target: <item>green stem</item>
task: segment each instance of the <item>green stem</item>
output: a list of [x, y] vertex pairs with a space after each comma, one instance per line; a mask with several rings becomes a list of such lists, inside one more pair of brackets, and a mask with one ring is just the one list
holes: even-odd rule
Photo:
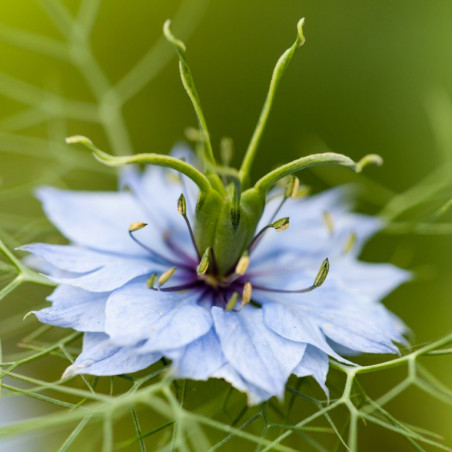
[[383, 162], [379, 156], [372, 154], [363, 157], [359, 162], [355, 162], [351, 159], [343, 154], [329, 153], [324, 153], [320, 154], [315, 154], [300, 158], [286, 164], [272, 171], [258, 180], [255, 186], [257, 190], [264, 194], [268, 192], [271, 187], [281, 179], [291, 174], [312, 166], [324, 164], [334, 164], [344, 166], [359, 172], [367, 165], [373, 163], [379, 165]]
[[305, 40], [303, 32], [304, 17], [297, 23], [297, 36], [293, 45], [283, 53], [277, 62], [273, 72], [268, 93], [256, 127], [243, 160], [240, 170], [242, 185], [245, 187], [253, 161], [270, 113], [277, 88], [281, 79], [297, 48], [304, 44]]
[[204, 137], [205, 145], [205, 156], [208, 162], [215, 165], [215, 160], [210, 139], [210, 135], [208, 131], [207, 125], [196, 88], [193, 79], [192, 74], [185, 56], [186, 48], [184, 43], [176, 38], [172, 33], [170, 28], [171, 24], [171, 20], [167, 20], [164, 24], [163, 31], [165, 37], [175, 48], [179, 58], [179, 65], [182, 82], [185, 89], [191, 101], [194, 108], [200, 129]]
[[452, 343], [452, 332], [444, 337], [421, 348], [407, 355], [377, 364], [367, 366], [355, 367], [349, 367], [330, 359], [330, 365], [335, 368], [340, 370], [348, 375], [356, 376], [358, 374], [369, 373], [400, 366], [401, 365], [412, 362], [421, 356], [430, 356], [435, 351]]
[[82, 144], [92, 151], [96, 159], [108, 166], [121, 166], [134, 163], [148, 163], [159, 166], [171, 168], [185, 175], [195, 183], [204, 194], [212, 191], [212, 187], [206, 176], [196, 169], [184, 161], [171, 156], [150, 153], [146, 154], [137, 154], [130, 156], [112, 156], [98, 149], [88, 138], [81, 136], [75, 136], [65, 139], [68, 144]]
[[45, 277], [25, 266], [5, 245], [1, 239], [0, 242], [0, 252], [15, 266], [19, 273], [13, 281], [1, 291], [0, 299], [6, 295], [12, 290], [19, 285], [24, 282], [36, 283], [37, 284], [54, 287], [56, 284]]

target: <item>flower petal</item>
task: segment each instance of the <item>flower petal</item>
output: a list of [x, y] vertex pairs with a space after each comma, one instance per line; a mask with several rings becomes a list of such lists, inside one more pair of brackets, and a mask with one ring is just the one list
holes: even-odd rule
[[109, 294], [88, 292], [77, 288], [65, 285], [61, 285], [55, 289], [53, 293], [47, 299], [53, 302], [52, 306], [38, 311], [32, 311], [41, 322], [52, 325], [68, 328], [72, 328], [78, 331], [91, 332], [103, 332], [105, 320], [105, 308], [107, 299]]
[[[148, 221], [153, 230], [164, 232], [178, 250], [180, 255], [185, 254], [192, 258], [196, 257], [196, 252], [192, 246], [187, 248], [186, 244], [190, 239], [189, 232], [182, 217], [177, 212], [177, 201], [180, 195], [184, 193], [186, 200], [188, 216], [192, 218], [199, 191], [192, 181], [174, 171], [157, 167], [148, 166], [142, 173], [135, 167], [125, 168], [122, 173], [121, 185], [128, 188], [136, 201], [152, 220]], [[162, 253], [168, 250], [160, 246], [165, 243], [163, 235], [157, 239], [142, 240], [151, 244], [152, 248]]]
[[310, 345], [308, 345], [301, 361], [294, 370], [293, 373], [299, 377], [313, 376], [328, 397], [329, 391], [325, 384], [329, 366], [329, 362], [328, 355], [317, 348]]
[[[353, 245], [348, 252], [353, 256], [357, 256], [368, 238], [382, 228], [383, 222], [380, 218], [347, 212], [345, 200], [347, 189], [341, 187], [304, 199], [288, 199], [278, 214], [278, 217], [290, 217], [290, 228], [281, 234], [268, 231], [253, 252], [252, 264], [249, 269], [253, 269], [254, 261], [260, 267], [266, 264], [271, 265], [272, 261], [279, 256], [290, 257], [295, 260], [302, 254], [304, 262], [321, 259], [327, 257], [332, 258], [343, 255], [348, 243], [353, 234]], [[282, 198], [278, 198], [266, 205], [264, 217], [267, 222], [261, 221], [260, 227], [266, 226], [270, 220], [269, 214], [275, 211]], [[332, 224], [329, 226], [325, 220], [326, 211]]]
[[276, 333], [285, 338], [294, 341], [312, 345], [331, 356], [342, 362], [348, 362], [336, 353], [327, 342], [324, 335], [318, 326], [296, 305], [276, 301], [263, 304], [264, 320], [267, 326]]
[[107, 317], [105, 330], [114, 343], [127, 346], [135, 344], [140, 341], [145, 341], [139, 348], [140, 353], [145, 353], [175, 348], [184, 346], [204, 335], [211, 329], [212, 319], [209, 310], [196, 304], [201, 295], [196, 291], [188, 292], [171, 292], [155, 291], [148, 289], [144, 281], [140, 280], [126, 285], [112, 294], [107, 302], [106, 313]]
[[135, 347], [120, 347], [111, 343], [107, 335], [100, 333], [85, 333], [83, 341], [83, 350], [74, 363], [66, 369], [63, 375], [63, 379], [79, 374], [87, 374], [101, 376], [108, 376], [134, 372], [146, 368], [161, 358], [161, 353], [138, 354]]
[[62, 270], [77, 273], [84, 273], [92, 271], [99, 268], [109, 259], [111, 255], [76, 246], [66, 245], [54, 245], [42, 243], [35, 243], [22, 246], [20, 250], [29, 252], [43, 259], [52, 265]]
[[[272, 306], [265, 304], [264, 307], [267, 311], [266, 320], [272, 328], [277, 328], [278, 334], [289, 335], [301, 329], [284, 328], [284, 325], [290, 325], [291, 320], [298, 325], [298, 321], [309, 319], [310, 323], [315, 325], [330, 339], [345, 347], [365, 353], [398, 353], [397, 347], [393, 345], [392, 341], [403, 341], [400, 329], [400, 323], [396, 322], [393, 317], [380, 303], [371, 303], [340, 287], [327, 279], [323, 286], [309, 293], [301, 294], [260, 294], [258, 300], [262, 297], [266, 302], [273, 301]], [[337, 355], [333, 355], [319, 345], [314, 343], [317, 347], [338, 359]], [[276, 311], [280, 313], [281, 317], [277, 316]]]
[[[153, 224], [163, 229], [172, 229], [175, 225], [182, 224], [177, 213], [177, 201], [181, 193], [184, 193], [186, 200], [194, 205], [196, 202], [199, 190], [195, 188], [194, 183], [187, 178], [172, 170], [162, 168], [148, 165], [142, 173], [137, 167], [126, 168], [121, 175], [121, 186], [126, 187], [131, 191], [137, 202], [141, 207], [151, 215]], [[158, 215], [154, 214], [158, 211]]]
[[131, 193], [117, 192], [95, 192], [69, 191], [48, 187], [41, 187], [37, 192], [37, 197], [42, 201], [44, 210], [47, 216], [66, 237], [76, 244], [83, 245], [95, 249], [138, 255], [146, 254], [144, 250], [132, 241], [128, 234], [128, 229], [131, 222], [140, 221], [150, 223], [149, 217], [137, 203]]
[[275, 394], [269, 393], [254, 385], [242, 378], [234, 368], [230, 364], [226, 364], [220, 368], [212, 374], [212, 377], [215, 378], [223, 379], [240, 391], [246, 393], [248, 398], [248, 405], [255, 405], [267, 400], [271, 398]]
[[350, 256], [337, 263], [334, 276], [338, 281], [342, 281], [342, 285], [350, 292], [356, 293], [357, 297], [373, 302], [383, 299], [385, 297], [398, 286], [412, 278], [411, 273], [390, 264], [378, 263], [370, 263], [359, 261]]
[[207, 334], [192, 342], [184, 348], [173, 350], [164, 354], [173, 360], [172, 366], [175, 371], [175, 376], [179, 378], [187, 378], [195, 380], [206, 380], [212, 376], [219, 368], [226, 364], [226, 360], [221, 350], [220, 344], [214, 330], [212, 328]]
[[262, 309], [246, 306], [239, 312], [226, 312], [219, 308], [213, 306], [212, 311], [216, 331], [220, 340], [224, 355], [233, 367], [242, 377], [270, 394], [282, 397], [287, 379], [303, 355], [306, 345], [288, 340], [274, 333], [264, 323]]
[[148, 257], [136, 257], [106, 253], [68, 245], [51, 245], [38, 243], [24, 246], [23, 250], [30, 252], [42, 258], [51, 264], [66, 271], [81, 273], [75, 276], [50, 276], [49, 279], [61, 284], [66, 284], [81, 288], [85, 290], [96, 292], [104, 292], [113, 290], [120, 287], [129, 281], [139, 276], [162, 270], [162, 265], [154, 262]]

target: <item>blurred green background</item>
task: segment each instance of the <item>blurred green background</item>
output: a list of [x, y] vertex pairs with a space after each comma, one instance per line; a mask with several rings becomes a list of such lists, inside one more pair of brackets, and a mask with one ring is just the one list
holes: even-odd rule
[[[184, 129], [197, 123], [182, 86], [173, 49], [162, 37], [162, 23], [173, 17], [173, 32], [187, 42], [187, 54], [216, 149], [222, 136], [233, 137], [236, 150], [234, 161], [238, 166], [257, 120], [277, 57], [294, 41], [298, 18], [305, 17], [306, 44], [296, 54], [281, 83], [253, 172], [255, 178], [275, 165], [311, 152], [334, 151], [358, 159], [367, 153], [379, 153], [386, 161], [382, 168], [367, 168], [363, 177], [338, 168], [324, 168], [302, 174], [302, 180], [317, 191], [338, 183], [358, 182], [362, 187], [359, 209], [371, 213], [385, 212], [394, 217], [388, 231], [375, 237], [366, 247], [362, 258], [371, 261], [389, 261], [415, 272], [415, 280], [392, 293], [384, 303], [407, 323], [413, 332], [412, 344], [425, 344], [450, 332], [452, 315], [452, 215], [445, 207], [452, 196], [452, 3], [448, 1], [300, 0], [158, 1], [130, 0], [89, 1], [70, 0], [3, 0], [0, 22], [0, 236], [10, 248], [33, 240], [62, 241], [48, 224], [32, 194], [33, 188], [44, 183], [73, 188], [114, 189], [116, 173], [93, 161], [88, 153], [65, 146], [63, 137], [76, 134], [87, 135], [103, 149], [113, 153], [149, 152], [167, 153], [174, 144], [184, 139]], [[412, 388], [387, 407], [399, 419], [440, 433], [451, 446], [451, 406]], [[43, 306], [48, 289], [25, 286], [13, 292], [1, 305], [0, 326], [4, 352], [17, 353], [17, 342], [39, 326], [32, 318], [15, 328], [16, 320], [32, 309]], [[360, 429], [360, 450], [410, 450], [411, 446], [396, 435], [373, 426]], [[446, 384], [450, 384], [452, 362], [448, 356], [427, 358], [424, 365]], [[374, 395], [404, 376], [402, 371], [368, 376], [366, 390]], [[92, 21], [91, 53], [84, 51], [83, 30], [70, 30], [65, 13]], [[34, 365], [30, 375], [56, 379], [65, 366], [60, 362], [54, 367]], [[196, 391], [215, 390], [216, 386], [199, 384]], [[65, 32], [74, 35], [73, 45], [65, 45]], [[45, 404], [34, 405], [31, 411], [50, 410]], [[1, 274], [2, 287], [12, 276]], [[246, 450], [244, 443], [235, 443], [239, 450]], [[220, 450], [232, 450], [233, 441]], [[311, 450], [308, 443], [302, 442], [303, 450]]]

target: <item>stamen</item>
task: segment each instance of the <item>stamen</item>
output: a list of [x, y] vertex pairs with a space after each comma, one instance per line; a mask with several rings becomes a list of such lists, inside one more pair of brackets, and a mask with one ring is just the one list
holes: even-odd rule
[[202, 275], [206, 274], [207, 271], [212, 261], [212, 248], [208, 247], [205, 251], [202, 257], [198, 266], [197, 267], [197, 274], [201, 276]]
[[349, 236], [345, 244], [344, 249], [344, 253], [349, 253], [353, 248], [356, 242], [356, 235], [353, 231]]
[[327, 257], [322, 263], [314, 281], [314, 287], [316, 288], [321, 286], [324, 282], [328, 274], [329, 270], [329, 261]]
[[228, 311], [232, 311], [234, 308], [237, 302], [239, 294], [239, 292], [235, 291], [237, 292], [234, 292], [230, 299], [228, 301], [226, 305], [226, 310]]
[[245, 251], [240, 258], [237, 263], [234, 272], [227, 277], [221, 280], [220, 284], [227, 286], [229, 285], [245, 274], [249, 266], [250, 259], [247, 251]]
[[278, 220], [273, 223], [272, 226], [277, 232], [281, 232], [285, 230], [289, 227], [290, 224], [289, 219], [290, 218], [286, 217]]
[[159, 287], [163, 286], [174, 274], [177, 268], [178, 267], [172, 267], [160, 275], [157, 282]]
[[138, 222], [134, 222], [129, 225], [129, 235], [133, 241], [139, 245], [142, 248], [152, 255], [154, 259], [160, 261], [160, 263], [174, 265], [172, 264], [176, 263], [171, 260], [150, 248], [146, 245], [141, 242], [134, 236], [134, 232], [135, 232], [143, 228], [148, 225], [146, 223]]
[[146, 224], [148, 223], [138, 222], [131, 222], [129, 226], [129, 232], [134, 232], [143, 228], [148, 225]]
[[179, 198], [177, 203], [177, 207], [178, 213], [182, 215], [184, 219], [188, 229], [193, 246], [197, 254], [198, 258], [200, 258], [200, 254], [197, 247], [192, 228], [191, 227], [189, 220], [186, 214], [186, 202], [185, 197], [182, 193]]
[[322, 263], [312, 285], [306, 288], [296, 290], [278, 289], [266, 287], [264, 286], [254, 285], [254, 288], [260, 290], [271, 292], [282, 293], [306, 293], [312, 291], [317, 288], [321, 286], [324, 282], [328, 274], [329, 270], [329, 261], [327, 257]]
[[273, 222], [276, 217], [287, 200], [287, 199], [295, 197], [296, 194], [298, 190], [299, 184], [299, 180], [296, 176], [292, 175], [289, 175], [287, 179], [288, 179], [285, 187], [283, 198], [273, 214], [270, 221]]
[[266, 226], [259, 231], [253, 239], [248, 247], [248, 251], [250, 254], [252, 250], [253, 250], [260, 240], [267, 229], [272, 228], [273, 228], [278, 232], [284, 231], [285, 230], [289, 227], [290, 223], [289, 221], [289, 217], [284, 217]]
[[301, 198], [306, 197], [310, 194], [311, 190], [310, 187], [303, 185], [298, 190], [292, 197], [293, 199], [297, 199]]
[[187, 139], [196, 143], [203, 142], [204, 140], [204, 136], [202, 132], [198, 129], [193, 127], [187, 127], [184, 132]]
[[235, 274], [239, 276], [243, 276], [246, 272], [248, 268], [249, 264], [250, 261], [248, 252], [245, 251], [241, 257], [240, 258], [236, 266], [235, 270]]
[[253, 288], [250, 282], [248, 281], [244, 284], [242, 294], [242, 299], [241, 303], [240, 308], [241, 309], [247, 304], [251, 301], [252, 291]]
[[293, 175], [289, 175], [289, 180], [286, 186], [285, 192], [284, 194], [285, 198], [294, 198], [296, 195], [298, 191], [299, 187], [299, 182], [300, 184], [299, 178]]
[[[189, 190], [187, 186], [186, 180], [182, 173], [178, 173], [180, 183], [182, 186], [183, 192], [189, 193]], [[190, 198], [186, 203], [190, 211], [193, 211], [190, 201]], [[185, 162], [186, 161], [185, 157], [180, 157], [180, 160]]]
[[325, 211], [323, 214], [323, 219], [326, 226], [331, 235], [332, 234], [333, 234], [335, 229], [333, 220], [331, 215], [329, 212]]
[[158, 274], [154, 273], [150, 275], [146, 282], [146, 284], [149, 289], [153, 289], [155, 284], [157, 280], [157, 275]]
[[150, 287], [150, 289], [154, 290], [154, 291], [167, 292], [172, 292], [188, 290], [202, 285], [202, 281], [193, 281], [193, 282], [176, 286], [164, 287], [166, 288], [158, 287]]
[[[298, 188], [298, 191], [291, 196], [292, 199], [297, 199], [301, 198], [306, 197], [310, 194], [311, 190], [310, 187], [306, 186], [307, 185], [303, 185]], [[284, 197], [284, 193], [280, 192], [266, 198], [266, 204], [268, 204], [272, 201], [281, 197], [285, 198]]]

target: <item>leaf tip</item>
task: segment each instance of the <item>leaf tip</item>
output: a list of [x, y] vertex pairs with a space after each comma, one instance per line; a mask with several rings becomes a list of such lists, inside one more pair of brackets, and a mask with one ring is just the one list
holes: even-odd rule
[[368, 154], [356, 163], [355, 167], [355, 171], [358, 173], [362, 172], [363, 168], [367, 166], [373, 164], [373, 165], [382, 166], [383, 162], [383, 158], [379, 155], [375, 154]]
[[88, 146], [92, 146], [93, 144], [93, 142], [88, 138], [84, 136], [80, 135], [74, 135], [76, 136], [71, 136], [66, 138], [65, 141], [68, 144], [83, 144]]

